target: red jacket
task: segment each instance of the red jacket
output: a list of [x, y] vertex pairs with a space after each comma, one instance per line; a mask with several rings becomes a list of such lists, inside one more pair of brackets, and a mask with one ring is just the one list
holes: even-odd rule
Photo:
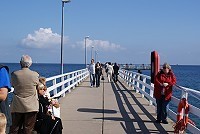
[[[176, 78], [173, 72], [170, 70], [168, 74], [165, 74], [161, 69], [161, 71], [157, 73], [155, 80], [154, 87], [154, 96], [156, 99], [160, 99], [161, 97], [161, 92], [163, 89], [164, 87], [165, 89], [165, 100], [171, 100], [172, 92], [172, 88], [173, 86], [176, 82]], [[162, 86], [163, 83], [168, 83], [169, 85], [165, 87]]]

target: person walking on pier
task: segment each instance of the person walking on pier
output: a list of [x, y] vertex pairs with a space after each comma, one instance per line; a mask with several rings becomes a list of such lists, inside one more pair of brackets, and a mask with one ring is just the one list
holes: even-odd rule
[[90, 64], [88, 68], [88, 70], [90, 74], [90, 86], [93, 87], [95, 86], [95, 66], [94, 59], [92, 59]]
[[119, 69], [119, 65], [118, 67], [117, 63], [114, 63], [113, 70], [114, 70], [113, 77], [114, 78], [114, 82], [117, 82], [118, 80], [118, 76], [119, 72], [118, 74]]
[[32, 63], [32, 61], [31, 57], [27, 55], [23, 55], [20, 60], [21, 70], [16, 71], [12, 73], [11, 74], [11, 83], [15, 90], [14, 91], [13, 100], [11, 104], [12, 124], [10, 128], [10, 134], [16, 134], [20, 133], [21, 129], [23, 128], [22, 132], [21, 133], [27, 134], [31, 134], [33, 130], [36, 119], [36, 116], [39, 109], [38, 95], [37, 92], [36, 87], [39, 81], [39, 74], [36, 72], [29, 69]]
[[95, 66], [95, 71], [96, 83], [96, 87], [99, 87], [100, 85], [100, 77], [102, 74], [102, 68], [99, 62], [97, 62]]
[[1, 113], [5, 114], [7, 121], [6, 130], [6, 134], [10, 133], [9, 132], [10, 127], [12, 123], [10, 109], [8, 102], [8, 92], [11, 91], [11, 86], [9, 76], [8, 70], [9, 72], [9, 70], [7, 66], [0, 65], [0, 113]]
[[162, 121], [162, 123], [167, 124], [168, 124], [167, 117], [167, 106], [171, 99], [172, 93], [172, 88], [173, 86], [176, 82], [176, 78], [174, 74], [171, 69], [171, 67], [168, 63], [164, 63], [163, 65], [163, 69], [159, 72], [157, 74], [155, 79], [154, 88], [154, 97], [156, 98], [157, 108], [157, 118], [156, 122], [159, 123]]
[[109, 61], [107, 68], [108, 70], [107, 74], [108, 78], [108, 82], [111, 82], [113, 71], [113, 67]]

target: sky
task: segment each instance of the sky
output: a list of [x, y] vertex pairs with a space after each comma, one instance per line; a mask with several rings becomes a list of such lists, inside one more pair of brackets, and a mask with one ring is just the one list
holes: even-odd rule
[[[152, 51], [157, 51], [160, 57], [160, 63], [167, 62], [171, 64], [196, 65], [200, 65], [199, 55], [200, 51], [200, 0], [117, 0], [71, 0], [71, 3], [64, 3], [64, 14], [63, 55], [63, 59], [64, 63], [75, 63], [85, 64], [85, 37], [90, 36], [86, 41], [87, 55], [87, 64], [93, 57], [97, 61], [104, 62], [108, 61], [120, 63], [145, 64], [150, 64], [150, 56]], [[0, 63], [18, 63], [23, 54], [27, 54], [31, 56], [34, 62], [41, 63], [60, 63], [61, 43], [62, 2], [62, 0], [23, 0], [15, 1], [1, 0], [0, 9]]]

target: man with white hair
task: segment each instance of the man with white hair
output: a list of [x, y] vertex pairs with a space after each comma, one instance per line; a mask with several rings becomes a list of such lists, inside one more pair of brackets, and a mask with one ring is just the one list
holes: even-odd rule
[[31, 134], [36, 120], [36, 116], [39, 108], [38, 96], [37, 92], [36, 87], [39, 81], [39, 74], [36, 72], [29, 69], [32, 63], [32, 61], [31, 57], [27, 55], [23, 55], [20, 60], [21, 70], [16, 71], [11, 74], [11, 83], [14, 88], [14, 91], [13, 100], [11, 104], [12, 124], [11, 128], [10, 129], [10, 134], [18, 134], [21, 128], [22, 125], [23, 127], [23, 133], [27, 134]]

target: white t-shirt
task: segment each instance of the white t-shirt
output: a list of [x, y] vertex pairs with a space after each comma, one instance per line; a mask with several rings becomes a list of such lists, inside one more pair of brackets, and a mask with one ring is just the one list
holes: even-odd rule
[[89, 72], [93, 74], [95, 74], [95, 63], [91, 64], [90, 64], [88, 68]]

